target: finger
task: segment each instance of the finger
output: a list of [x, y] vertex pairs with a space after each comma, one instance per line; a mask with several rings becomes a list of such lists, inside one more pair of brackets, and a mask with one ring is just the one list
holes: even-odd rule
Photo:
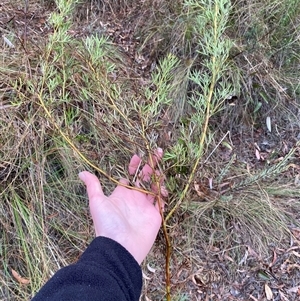
[[154, 205], [155, 201], [155, 196], [153, 195], [149, 195], [151, 194], [147, 195], [147, 201], [153, 205]]
[[[164, 196], [162, 197], [167, 198], [168, 196], [168, 192], [167, 188], [163, 185], [160, 185], [160, 192], [161, 196]], [[156, 190], [159, 190], [157, 188], [156, 186]]]
[[95, 175], [85, 171], [79, 173], [79, 178], [83, 181], [86, 186], [87, 192], [90, 201], [91, 200], [99, 196], [101, 197], [104, 195], [101, 185], [98, 179]]
[[149, 164], [145, 164], [140, 173], [140, 175], [139, 175], [141, 180], [146, 182], [150, 182], [151, 176], [153, 173], [153, 169]]
[[[161, 148], [157, 148], [154, 152], [154, 154], [149, 156], [153, 157], [152, 158], [152, 160], [154, 164], [153, 168], [154, 167], [155, 167], [162, 158], [163, 156], [163, 150]], [[151, 161], [149, 161], [147, 162], [151, 163]]]
[[[155, 207], [159, 212], [163, 211], [161, 212], [164, 212], [165, 204], [165, 203], [161, 198], [159, 202], [158, 200], [155, 205]], [[159, 208], [160, 205], [161, 208]]]
[[129, 180], [124, 178], [121, 178], [119, 181], [120, 184], [115, 188], [111, 195], [112, 196], [119, 196], [123, 197], [124, 193], [128, 188], [127, 188], [122, 185], [129, 185]]
[[[151, 154], [147, 164], [143, 167], [141, 172], [140, 175], [141, 179], [144, 181], [149, 182], [154, 169], [158, 163], [162, 158], [163, 154], [163, 150], [161, 148], [157, 148], [153, 155]], [[152, 165], [154, 166], [151, 166]]]
[[131, 159], [129, 165], [128, 170], [130, 175], [134, 175], [136, 172], [136, 171], [140, 165], [141, 161], [141, 158], [135, 154]]
[[161, 196], [166, 197], [168, 196], [168, 191], [165, 185], [164, 184], [165, 177], [164, 175], [159, 172], [161, 171], [156, 170], [155, 173], [156, 177], [156, 181], [153, 182], [151, 186], [151, 190], [155, 193], [157, 194], [159, 191], [160, 189], [160, 192]]
[[[159, 185], [160, 191], [161, 196], [166, 197], [164, 198], [168, 197], [168, 192], [167, 188], [163, 185]], [[153, 191], [156, 194], [158, 194], [158, 187], [157, 183], [153, 183], [151, 186], [152, 193]]]
[[160, 190], [161, 188], [161, 195], [166, 198], [168, 197], [168, 193], [169, 193], [167, 189], [164, 185], [161, 185]]
[[129, 186], [129, 180], [125, 178], [120, 178], [119, 183], [127, 186], [128, 184]]

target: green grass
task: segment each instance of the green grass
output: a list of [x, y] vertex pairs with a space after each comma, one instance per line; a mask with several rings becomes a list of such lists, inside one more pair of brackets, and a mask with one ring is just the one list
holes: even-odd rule
[[[160, 146], [166, 150], [161, 168], [165, 173], [170, 194], [167, 205], [165, 226], [172, 244], [173, 252], [170, 260], [172, 300], [190, 300], [190, 291], [183, 285], [177, 285], [176, 278], [185, 261], [191, 262], [190, 273], [198, 271], [201, 251], [209, 253], [211, 249], [227, 252], [234, 262], [229, 268], [231, 280], [234, 281], [236, 265], [241, 259], [243, 249], [250, 247], [262, 256], [268, 253], [270, 244], [283, 245], [289, 238], [291, 229], [299, 226], [299, 186], [295, 181], [299, 151], [296, 138], [299, 128], [297, 117], [299, 90], [298, 76], [300, 11], [296, 1], [259, 1], [245, 5], [239, 1], [217, 0], [213, 2], [186, 0], [136, 3], [103, 1], [102, 6], [96, 1], [81, 2], [60, 0], [51, 5], [47, 4], [46, 28], [52, 28], [47, 34], [41, 36], [38, 22], [28, 22], [26, 45], [19, 39], [17, 26], [8, 23], [6, 36], [16, 48], [5, 45], [0, 51], [0, 196], [0, 225], [3, 230], [0, 234], [0, 300], [27, 300], [62, 266], [76, 261], [94, 236], [84, 189], [77, 176], [78, 172], [87, 169], [95, 172], [101, 179], [105, 192], [110, 193], [119, 177], [128, 177], [126, 166], [132, 153], [137, 153], [146, 158], [155, 147]], [[128, 25], [133, 18], [137, 25], [132, 29], [141, 42], [136, 49], [137, 54], [150, 57], [155, 67], [146, 75], [138, 74], [132, 66], [128, 66], [126, 52], [109, 38], [85, 24], [117, 9], [125, 13], [119, 21]], [[145, 281], [144, 294], [155, 300], [164, 300], [166, 289], [161, 280], [164, 275], [164, 248], [166, 237], [161, 233], [148, 261], [159, 267], [151, 282]], [[14, 5], [7, 0], [4, 4], [6, 17], [11, 16], [21, 2]], [[26, 8], [41, 13], [47, 3], [35, 1]], [[12, 269], [31, 282], [27, 285], [21, 284], [12, 274]], [[271, 116], [273, 132], [269, 134], [265, 123], [267, 116]], [[260, 145], [260, 154], [265, 160], [256, 159], [254, 142]]]

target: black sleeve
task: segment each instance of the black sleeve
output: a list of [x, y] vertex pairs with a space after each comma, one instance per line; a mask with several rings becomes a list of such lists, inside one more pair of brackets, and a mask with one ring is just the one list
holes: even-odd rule
[[107, 301], [138, 301], [141, 293], [142, 283], [142, 277], [141, 268], [133, 257], [125, 248], [115, 241], [105, 237], [97, 237], [91, 243], [76, 264], [65, 267], [61, 269], [46, 283], [31, 301], [57, 301], [62, 300], [83, 301], [87, 300], [92, 301], [96, 300]]

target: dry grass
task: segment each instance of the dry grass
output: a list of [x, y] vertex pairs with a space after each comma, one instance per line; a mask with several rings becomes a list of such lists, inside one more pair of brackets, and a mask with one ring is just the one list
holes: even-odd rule
[[[150, 149], [163, 145], [166, 151], [162, 169], [166, 172], [170, 194], [166, 214], [177, 208], [168, 218], [167, 226], [173, 249], [170, 268], [172, 300], [201, 300], [209, 297], [224, 301], [239, 278], [241, 266], [247, 271], [246, 251], [261, 263], [273, 247], [284, 249], [288, 247], [290, 237], [297, 241], [293, 229], [299, 228], [299, 132], [297, 67], [299, 63], [299, 7], [292, 1], [287, 5], [272, 1], [243, 4], [236, 1], [220, 40], [229, 38], [234, 45], [226, 61], [220, 61], [215, 86], [211, 84], [210, 54], [201, 30], [195, 31], [196, 17], [202, 12], [189, 1], [142, 1], [137, 4], [130, 1], [90, 1], [76, 5], [77, 13], [64, 13], [70, 17], [63, 25], [58, 22], [63, 10], [58, 11], [53, 3], [34, 2], [4, 2], [0, 10], [0, 27], [6, 39], [2, 39], [0, 71], [0, 196], [0, 222], [3, 229], [0, 235], [0, 252], [2, 259], [0, 266], [0, 300], [22, 300], [30, 298], [57, 269], [76, 260], [94, 236], [84, 190], [76, 175], [83, 169], [96, 170], [107, 194], [114, 188], [111, 179], [127, 176], [126, 165], [132, 153], [136, 152], [146, 157]], [[143, 297], [163, 301], [165, 294], [165, 237], [161, 232], [156, 244], [142, 268], [151, 279], [145, 279]], [[207, 110], [205, 76], [213, 92], [211, 112]], [[122, 33], [112, 31], [108, 24], [124, 29], [131, 38], [121, 39]], [[267, 116], [271, 116], [273, 131], [268, 132], [265, 122]], [[208, 128], [204, 127], [204, 110], [209, 113]], [[249, 300], [248, 290], [239, 300]], [[12, 269], [25, 278], [13, 277]], [[199, 138], [204, 128], [203, 140], [199, 147]], [[153, 274], [147, 264], [157, 269]], [[58, 14], [48, 18], [53, 10]], [[209, 21], [204, 29], [209, 32]], [[102, 38], [105, 32], [110, 38]], [[21, 284], [28, 279], [30, 284]], [[196, 165], [195, 174], [190, 175]]]

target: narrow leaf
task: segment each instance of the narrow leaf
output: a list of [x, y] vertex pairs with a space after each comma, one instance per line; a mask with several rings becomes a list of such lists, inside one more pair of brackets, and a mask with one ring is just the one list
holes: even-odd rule
[[259, 278], [263, 280], [269, 280], [270, 278], [268, 274], [263, 271], [259, 271], [258, 274]]

